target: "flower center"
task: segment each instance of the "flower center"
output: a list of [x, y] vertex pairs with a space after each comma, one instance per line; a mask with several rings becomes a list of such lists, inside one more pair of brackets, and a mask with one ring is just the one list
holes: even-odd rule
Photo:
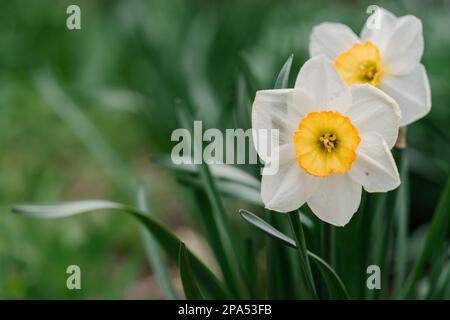
[[343, 173], [350, 169], [356, 157], [356, 149], [360, 142], [360, 138], [356, 127], [351, 123], [349, 118], [337, 112], [331, 111], [323, 111], [319, 112], [311, 112], [300, 121], [298, 129], [294, 133], [294, 141], [296, 148], [296, 159], [301, 168], [310, 174], [316, 176], [327, 176], [333, 173]]
[[348, 50], [339, 55], [336, 59], [335, 63], [337, 70], [341, 76], [348, 85], [357, 84], [368, 83], [375, 86], [378, 86], [380, 82], [380, 77], [383, 75], [381, 54], [378, 48], [368, 40], [364, 44], [356, 43]]
[[320, 141], [322, 142], [324, 147], [327, 151], [327, 152], [331, 152], [335, 147], [335, 144], [337, 139], [335, 134], [326, 133], [326, 134], [320, 137], [319, 140]]

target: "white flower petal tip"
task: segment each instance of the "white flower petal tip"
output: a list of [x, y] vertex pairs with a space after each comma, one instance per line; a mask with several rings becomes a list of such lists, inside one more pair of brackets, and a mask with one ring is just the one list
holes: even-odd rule
[[382, 40], [384, 39], [382, 34], [385, 34], [391, 30], [397, 18], [396, 16], [389, 11], [381, 7], [377, 6], [374, 11], [374, 12], [367, 20], [361, 32], [360, 36], [362, 41], [370, 40], [379, 47], [383, 45]]
[[349, 49], [355, 42], [359, 42], [357, 35], [347, 26], [343, 24], [325, 22], [314, 27], [310, 35], [310, 47], [309, 45], [310, 56], [314, 56], [322, 54], [326, 55], [329, 58], [334, 60], [340, 53]]
[[329, 109], [343, 113], [347, 110], [351, 103], [351, 97], [349, 89], [340, 76], [334, 66], [333, 62], [324, 55], [319, 55], [309, 59], [301, 68], [297, 77], [295, 85], [296, 89], [300, 88], [310, 94], [315, 101], [315, 111], [319, 111], [325, 109]]
[[314, 194], [307, 201], [308, 205], [314, 214], [320, 219], [330, 224], [341, 227], [346, 226], [358, 209], [360, 204], [362, 189], [361, 185], [357, 183], [347, 175], [333, 174], [326, 178], [322, 179], [321, 183]]
[[427, 115], [430, 111], [432, 106], [430, 85], [425, 68], [422, 64], [418, 64], [409, 74], [397, 76], [391, 75], [386, 76], [384, 80], [380, 85], [380, 89], [382, 90], [394, 99], [398, 104], [401, 110], [402, 115], [400, 125], [405, 126], [410, 124]]
[[379, 48], [382, 52], [383, 62], [387, 67], [387, 72], [398, 75], [407, 74], [419, 64], [423, 54], [424, 47], [424, 43], [421, 20], [411, 15], [407, 15], [397, 19], [390, 33], [386, 35], [387, 39], [383, 47]]
[[280, 164], [278, 170], [275, 174], [267, 175], [263, 175], [261, 183], [261, 198], [267, 209], [280, 212], [289, 212], [297, 209], [303, 205], [311, 195], [317, 189], [319, 181], [317, 178], [309, 175], [300, 169], [295, 159], [291, 160], [291, 156], [296, 151], [286, 147], [279, 151]]
[[390, 148], [394, 146], [397, 139], [401, 118], [401, 111], [396, 101], [381, 90], [367, 84], [355, 85], [350, 88], [352, 96], [352, 105], [346, 114], [356, 126], [360, 134], [364, 134], [372, 132], [376, 132], [380, 134]]
[[376, 192], [387, 192], [396, 189], [401, 183], [399, 173], [394, 159], [390, 151], [388, 146], [382, 137], [376, 133], [369, 133], [371, 134], [364, 135], [357, 151], [357, 157], [352, 167], [349, 171], [349, 174], [355, 182], [363, 186], [366, 191], [371, 193]]
[[262, 90], [257, 92], [252, 108], [252, 117], [253, 141], [257, 152], [260, 158], [265, 162], [269, 162], [271, 148], [277, 145], [282, 146], [292, 141], [292, 131], [296, 126], [294, 119], [289, 113], [288, 108], [289, 102], [293, 89], [278, 89], [276, 90]]

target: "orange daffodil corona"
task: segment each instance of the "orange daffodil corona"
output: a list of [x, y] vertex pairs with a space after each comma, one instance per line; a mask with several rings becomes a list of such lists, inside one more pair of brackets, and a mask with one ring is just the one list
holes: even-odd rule
[[[252, 126], [255, 131], [278, 129], [278, 146], [272, 151], [278, 154], [278, 171], [274, 174], [262, 174], [261, 197], [267, 209], [282, 212], [289, 212], [297, 209], [307, 203], [316, 216], [324, 221], [337, 226], [345, 226], [358, 209], [361, 197], [362, 187], [369, 192], [386, 192], [399, 186], [400, 180], [398, 171], [390, 150], [395, 144], [401, 119], [401, 112], [396, 101], [372, 85], [366, 84], [355, 84], [349, 87], [339, 74], [334, 63], [321, 54], [307, 61], [301, 69], [293, 89], [279, 89], [258, 91], [253, 105], [252, 116]], [[271, 165], [271, 158], [255, 143], [259, 155], [266, 163], [266, 167]], [[257, 133], [253, 138], [257, 141]]]
[[315, 27], [310, 36], [310, 44], [309, 48], [311, 56], [323, 54], [333, 61], [340, 75], [347, 85], [367, 83], [377, 87], [397, 101], [402, 113], [401, 126], [405, 126], [424, 116], [431, 110], [431, 98], [428, 78], [424, 67], [420, 62], [423, 53], [424, 45], [421, 21], [415, 17], [410, 15], [399, 17], [382, 8], [378, 8], [373, 17], [377, 20], [372, 26], [369, 19], [359, 37], [348, 27], [339, 23], [322, 23]]

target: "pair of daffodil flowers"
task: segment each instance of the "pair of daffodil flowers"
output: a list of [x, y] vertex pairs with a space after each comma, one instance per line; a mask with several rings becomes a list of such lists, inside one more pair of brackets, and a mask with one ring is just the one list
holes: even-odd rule
[[[256, 130], [277, 130], [278, 141], [276, 149], [271, 152], [278, 152], [278, 170], [276, 174], [262, 174], [261, 195], [266, 208], [280, 212], [289, 212], [297, 209], [306, 203], [319, 219], [337, 226], [345, 226], [359, 207], [363, 187], [367, 192], [387, 192], [400, 186], [400, 177], [391, 150], [395, 145], [400, 127], [406, 126], [426, 115], [431, 109], [430, 89], [425, 67], [420, 63], [424, 46], [421, 21], [412, 15], [397, 17], [383, 8], [378, 8], [378, 25], [375, 29], [366, 23], [359, 38], [348, 26], [337, 23], [323, 23], [315, 27], [310, 36], [310, 59], [301, 67], [293, 89], [258, 90], [253, 104], [252, 117], [252, 127]], [[255, 144], [259, 155], [268, 167], [272, 159]]]

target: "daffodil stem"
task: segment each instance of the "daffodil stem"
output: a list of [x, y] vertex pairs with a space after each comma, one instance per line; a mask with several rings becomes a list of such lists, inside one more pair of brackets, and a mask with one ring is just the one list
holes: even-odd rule
[[[324, 260], [334, 269], [336, 265], [335, 260], [335, 230], [332, 226], [325, 222], [321, 221], [320, 224], [320, 257]], [[328, 290], [325, 282], [321, 282], [317, 288], [319, 298], [324, 298]]]
[[307, 252], [307, 249], [305, 237], [301, 221], [300, 213], [298, 211], [294, 211], [288, 214], [290, 223], [294, 236], [296, 242], [299, 261], [300, 267], [304, 276], [304, 280], [308, 289], [309, 289], [312, 298], [317, 298], [317, 293], [312, 272]]
[[333, 267], [335, 267], [335, 232], [334, 228], [330, 225], [324, 222], [321, 222], [321, 234], [320, 243], [321, 257], [326, 261]]
[[330, 225], [328, 226], [329, 234], [329, 262], [333, 269], [334, 268], [336, 267], [336, 263], [335, 244], [335, 227]]
[[404, 283], [407, 264], [407, 257], [409, 210], [409, 192], [408, 159], [405, 150], [400, 150], [399, 159], [399, 165], [398, 163], [402, 183], [398, 189], [396, 194], [397, 196], [395, 205], [396, 227], [395, 250], [396, 261], [395, 268], [395, 279], [394, 286], [396, 297], [400, 297], [401, 290]]

